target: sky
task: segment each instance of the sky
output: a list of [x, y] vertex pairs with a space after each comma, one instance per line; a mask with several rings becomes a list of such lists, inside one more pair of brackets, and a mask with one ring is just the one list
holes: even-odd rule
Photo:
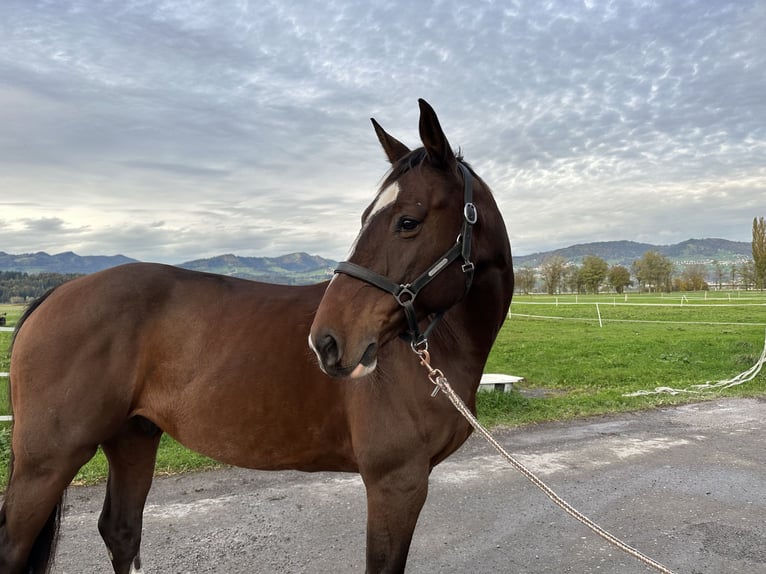
[[368, 119], [374, 116], [388, 132], [411, 147], [419, 147], [417, 98], [425, 98], [436, 110], [449, 140], [492, 188], [505, 219], [515, 254], [523, 255], [591, 241], [628, 240], [664, 245], [707, 236], [750, 242], [753, 217], [766, 216], [766, 5], [763, 0], [635, 0], [498, 0], [386, 1], [188, 0], [3, 0], [0, 10], [0, 251], [12, 253], [73, 251], [81, 255], [124, 255], [141, 260], [174, 263], [229, 253], [245, 256], [273, 256], [299, 251], [342, 260], [358, 232], [360, 217], [389, 167]]

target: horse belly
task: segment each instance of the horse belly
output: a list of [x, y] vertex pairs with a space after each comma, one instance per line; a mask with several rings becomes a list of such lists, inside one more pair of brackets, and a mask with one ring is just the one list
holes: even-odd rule
[[209, 369], [158, 400], [150, 395], [145, 403], [152, 406], [140, 409], [136, 413], [148, 418], [186, 447], [224, 463], [243, 467], [266, 470], [285, 469], [355, 471], [356, 467], [352, 450], [341, 384], [323, 377], [315, 365], [307, 363], [302, 369], [294, 362], [277, 366], [268, 361], [259, 370], [233, 369], [240, 374], [227, 374], [225, 369]]

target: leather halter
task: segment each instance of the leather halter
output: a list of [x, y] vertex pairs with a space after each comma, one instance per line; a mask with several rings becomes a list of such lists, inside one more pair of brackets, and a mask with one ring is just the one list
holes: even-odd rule
[[334, 272], [341, 273], [363, 281], [391, 294], [404, 310], [408, 324], [408, 330], [404, 335], [409, 341], [413, 349], [427, 348], [427, 338], [446, 310], [437, 313], [425, 330], [421, 332], [413, 302], [422, 289], [427, 285], [442, 271], [460, 257], [463, 261], [462, 269], [465, 277], [465, 294], [469, 290], [473, 279], [474, 265], [470, 260], [471, 250], [472, 229], [478, 218], [477, 210], [473, 203], [472, 176], [469, 170], [462, 163], [458, 162], [464, 181], [464, 200], [462, 229], [454, 245], [440, 258], [416, 279], [407, 283], [397, 283], [382, 275], [349, 261], [340, 262]]

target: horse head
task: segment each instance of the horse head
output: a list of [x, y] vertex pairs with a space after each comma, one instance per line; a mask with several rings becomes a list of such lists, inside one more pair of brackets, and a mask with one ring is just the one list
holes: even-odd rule
[[390, 135], [373, 119], [374, 129], [392, 167], [374, 199], [362, 215], [362, 226], [347, 261], [340, 263], [318, 307], [309, 337], [309, 344], [318, 357], [320, 368], [330, 376], [355, 378], [369, 374], [376, 367], [378, 348], [403, 334], [415, 348], [425, 344], [428, 333], [444, 313], [465, 299], [473, 283], [488, 269], [502, 267], [507, 270], [510, 264], [510, 250], [504, 224], [489, 189], [465, 162], [453, 152], [434, 111], [426, 101], [420, 100], [419, 132], [423, 147], [412, 150]]

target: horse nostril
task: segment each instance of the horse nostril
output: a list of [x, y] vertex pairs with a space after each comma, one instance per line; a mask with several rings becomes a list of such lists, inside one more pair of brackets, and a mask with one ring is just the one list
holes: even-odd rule
[[338, 364], [340, 357], [339, 346], [334, 336], [328, 333], [323, 336], [319, 339], [317, 349], [323, 364], [327, 366], [335, 366]]

